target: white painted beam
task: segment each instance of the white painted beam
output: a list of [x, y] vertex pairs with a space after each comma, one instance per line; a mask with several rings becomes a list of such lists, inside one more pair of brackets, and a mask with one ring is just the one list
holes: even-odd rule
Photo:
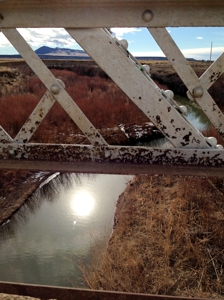
[[56, 101], [56, 99], [47, 91], [38, 103], [37, 105], [16, 136], [13, 141], [19, 143], [27, 143], [31, 138], [52, 107]]
[[74, 38], [110, 77], [128, 96], [159, 129], [175, 147], [198, 148], [209, 148], [203, 136], [167, 101], [159, 90], [152, 81], [145, 76], [135, 63], [129, 56], [127, 52], [123, 51], [118, 45], [116, 40], [102, 29], [67, 29], [70, 35], [74, 37]]
[[169, 60], [176, 71], [192, 95], [194, 95], [197, 88], [202, 89], [202, 94], [198, 97], [195, 96], [194, 98], [197, 103], [208, 117], [210, 121], [224, 139], [224, 116], [222, 112], [212, 98], [205, 87], [204, 87], [194, 71], [191, 67], [186, 59], [171, 37], [168, 32], [165, 28], [147, 28], [152, 35], [166, 56]]
[[58, 82], [57, 80], [46, 66], [37, 55], [30, 47], [16, 29], [4, 29], [3, 33], [7, 38], [13, 45], [22, 56], [27, 63], [36, 74], [46, 87], [61, 105], [74, 122], [75, 122], [91, 143], [94, 144], [107, 145], [106, 141], [103, 138], [93, 125], [87, 118], [77, 105], [65, 90]]
[[2, 126], [0, 126], [0, 143], [5, 142], [13, 142], [13, 140], [9, 134], [4, 130]]
[[33, 144], [34, 143], [22, 144], [9, 143], [7, 144], [0, 144], [0, 169], [24, 169], [56, 171], [97, 173], [112, 174], [158, 174], [181, 175], [202, 176], [209, 177], [213, 176], [218, 177], [224, 177], [224, 150], [204, 149], [191, 149], [134, 147], [120, 146], [103, 146], [81, 145]]
[[207, 89], [209, 89], [212, 85], [213, 83], [217, 81], [224, 72], [224, 53], [222, 53], [210, 66], [202, 75], [200, 78], [200, 81], [202, 85], [203, 86]]
[[[73, 28], [106, 27], [151, 27], [204, 26], [223, 26], [224, 5], [224, 1], [210, 1], [204, 0], [198, 1], [186, 0], [177, 1], [171, 0], [163, 1], [159, 0], [127, 1], [79, 1], [73, 0], [55, 1], [11, 0], [9, 1], [0, 1], [0, 28], [4, 28], [51, 27], [68, 27]], [[149, 21], [141, 17], [146, 10], [152, 11], [152, 17]]]

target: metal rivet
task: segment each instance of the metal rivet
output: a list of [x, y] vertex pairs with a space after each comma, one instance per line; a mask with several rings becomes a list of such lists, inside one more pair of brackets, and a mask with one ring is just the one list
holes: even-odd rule
[[142, 18], [144, 22], [149, 22], [153, 19], [154, 15], [152, 11], [150, 10], [145, 10], [142, 15]]
[[127, 40], [123, 39], [119, 41], [122, 46], [127, 50], [128, 48], [128, 44]]
[[143, 65], [144, 68], [149, 75], [150, 73], [150, 66], [148, 65]]
[[169, 90], [165, 90], [164, 92], [169, 99], [170, 97], [173, 101], [174, 95], [173, 91]]
[[187, 96], [189, 100], [194, 101], [194, 99], [192, 95], [188, 89], [187, 94]]
[[182, 105], [178, 107], [180, 108], [180, 109], [183, 114], [187, 115], [188, 111], [187, 107]]
[[50, 87], [50, 91], [54, 94], [59, 94], [59, 93], [61, 89], [59, 85], [55, 84], [54, 84]]
[[220, 144], [218, 144], [215, 146], [215, 150], [216, 149], [222, 150], [223, 148], [224, 147]]
[[203, 88], [200, 86], [198, 86], [194, 88], [192, 92], [192, 94], [194, 98], [198, 98], [202, 97], [203, 93]]
[[217, 144], [217, 139], [214, 137], [210, 137], [206, 138], [207, 142], [213, 147], [215, 147]]
[[62, 88], [65, 88], [65, 84], [64, 83], [61, 79], [57, 79], [57, 80], [59, 84]]

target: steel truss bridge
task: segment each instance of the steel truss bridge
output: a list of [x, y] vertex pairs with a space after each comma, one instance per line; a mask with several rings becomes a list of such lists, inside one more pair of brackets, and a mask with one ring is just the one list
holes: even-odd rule
[[[116, 27], [145, 27], [153, 37], [188, 89], [188, 98], [196, 103], [206, 115], [223, 140], [224, 136], [224, 115], [207, 90], [224, 73], [224, 54], [214, 61], [199, 79], [165, 27], [194, 27], [213, 26], [220, 27], [224, 26], [224, 2], [220, 0], [158, 0], [154, 1], [150, 0], [48, 0], [44, 1], [32, 0], [0, 0], [0, 30], [20, 54], [46, 87], [47, 91], [20, 130], [14, 139], [0, 125], [0, 169], [27, 169], [76, 172], [131, 174], [174, 174], [223, 177], [224, 163], [224, 151], [222, 146], [218, 145], [214, 138], [206, 138], [187, 120], [185, 108], [178, 105], [173, 99], [173, 92], [161, 90], [152, 80], [148, 68], [141, 65], [129, 51], [127, 41], [119, 40], [111, 35], [109, 28]], [[125, 146], [116, 146], [108, 145], [104, 138], [83, 113], [66, 91], [64, 84], [54, 76], [43, 62], [30, 47], [16, 28], [41, 28], [64, 28], [139, 108], [170, 142], [170, 148]], [[31, 138], [56, 101], [60, 104], [89, 140], [91, 145], [30, 143]], [[113, 299], [118, 294], [96, 294], [89, 292], [93, 296], [87, 296], [87, 291], [84, 299]], [[1, 283], [0, 291], [8, 290], [8, 285]], [[30, 289], [17, 286], [17, 293]], [[130, 295], [123, 295], [124, 299], [132, 299]], [[159, 296], [148, 295], [149, 298], [159, 298]]]

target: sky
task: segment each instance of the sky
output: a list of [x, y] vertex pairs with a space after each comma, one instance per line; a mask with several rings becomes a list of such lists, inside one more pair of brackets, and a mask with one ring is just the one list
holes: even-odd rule
[[[193, 28], [184, 27], [180, 28], [166, 28], [186, 58], [193, 58], [199, 60], [210, 60], [211, 44], [212, 46], [212, 60], [214, 60], [224, 52], [224, 27], [197, 27]], [[35, 50], [42, 46], [76, 49], [82, 49], [65, 30], [60, 28], [42, 28], [34, 29], [30, 28], [28, 29], [18, 29], [21, 34], [33, 49]], [[126, 39], [129, 45], [128, 50], [135, 56], [165, 56], [146, 28], [111, 28], [113, 34], [119, 39]], [[11, 45], [1, 32], [0, 34], [0, 54], [17, 54], [17, 52]]]

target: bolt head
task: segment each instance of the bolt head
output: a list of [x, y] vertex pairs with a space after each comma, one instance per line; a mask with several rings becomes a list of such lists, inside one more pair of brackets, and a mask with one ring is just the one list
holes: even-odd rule
[[145, 22], [149, 22], [153, 19], [154, 15], [152, 11], [148, 9], [149, 10], [145, 10], [142, 15], [142, 20]]
[[194, 98], [198, 98], [202, 97], [203, 93], [203, 88], [200, 86], [198, 86], [194, 88], [192, 92], [192, 94]]
[[182, 105], [180, 106], [179, 107], [183, 114], [187, 115], [188, 111], [187, 107]]
[[128, 48], [128, 44], [127, 40], [123, 39], [119, 41], [122, 46], [127, 50]]
[[61, 79], [57, 79], [57, 80], [59, 84], [62, 88], [65, 88], [65, 84], [64, 83]]
[[53, 84], [50, 89], [50, 91], [54, 94], [59, 94], [59, 93], [61, 89], [59, 85], [55, 84]]
[[150, 66], [148, 65], [143, 65], [144, 68], [149, 75], [150, 72]]
[[173, 101], [174, 95], [173, 91], [169, 90], [165, 90], [164, 92], [169, 99], [170, 97]]
[[224, 147], [220, 144], [217, 144], [215, 148], [215, 149], [222, 150], [223, 148]]
[[187, 93], [186, 93], [189, 100], [194, 101], [194, 99], [192, 95], [188, 89]]
[[217, 139], [214, 137], [209, 137], [206, 139], [207, 141], [212, 147], [216, 147], [217, 143]]

